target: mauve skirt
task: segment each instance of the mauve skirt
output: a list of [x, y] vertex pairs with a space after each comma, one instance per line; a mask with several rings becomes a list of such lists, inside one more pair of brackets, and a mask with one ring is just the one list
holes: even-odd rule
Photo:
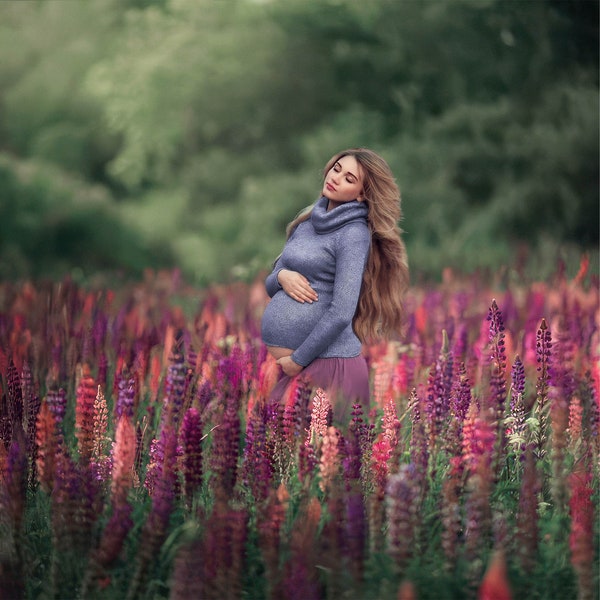
[[[351, 358], [317, 358], [301, 371], [301, 376], [309, 380], [314, 388], [320, 387], [327, 392], [333, 407], [333, 422], [337, 424], [349, 424], [353, 405], [359, 403], [362, 407], [365, 414], [369, 412], [370, 404], [369, 373], [365, 358], [361, 355]], [[280, 402], [284, 396], [287, 388], [293, 378], [282, 373], [269, 395], [269, 402]]]

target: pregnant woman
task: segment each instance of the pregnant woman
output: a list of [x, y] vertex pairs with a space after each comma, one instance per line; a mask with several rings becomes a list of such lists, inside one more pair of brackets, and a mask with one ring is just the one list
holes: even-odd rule
[[400, 330], [404, 320], [403, 297], [408, 285], [408, 270], [406, 253], [397, 222], [401, 219], [400, 194], [390, 169], [385, 160], [371, 150], [359, 148], [346, 150], [332, 157], [325, 167], [321, 198], [302, 212], [288, 225], [286, 243], [265, 283], [270, 299], [262, 319], [262, 339], [283, 372], [270, 395], [270, 401], [279, 401], [293, 378], [301, 373], [315, 386], [327, 390], [333, 405], [334, 421], [347, 424], [354, 403], [361, 403], [365, 412], [369, 407], [369, 374], [365, 359], [361, 353], [363, 343], [389, 337]]

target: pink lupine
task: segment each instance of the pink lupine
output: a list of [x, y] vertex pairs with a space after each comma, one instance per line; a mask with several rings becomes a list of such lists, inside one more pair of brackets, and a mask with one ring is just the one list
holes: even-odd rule
[[321, 448], [320, 460], [319, 464], [320, 480], [319, 485], [322, 491], [327, 493], [331, 491], [337, 476], [339, 475], [341, 467], [341, 450], [339, 446], [340, 432], [334, 426], [329, 426], [323, 438]]
[[571, 555], [571, 563], [577, 576], [579, 593], [578, 597], [583, 600], [591, 600], [594, 596], [594, 572], [597, 565], [595, 555], [594, 531], [595, 513], [593, 495], [592, 475], [589, 454], [585, 455], [576, 465], [569, 478], [570, 492], [570, 499], [569, 504], [571, 520], [571, 526], [569, 538], [569, 544]]
[[331, 425], [332, 411], [332, 405], [326, 392], [322, 388], [317, 388], [314, 396], [312, 402], [311, 420], [308, 435], [307, 442], [311, 441], [316, 442], [319, 438], [323, 438], [327, 432], [327, 428]]

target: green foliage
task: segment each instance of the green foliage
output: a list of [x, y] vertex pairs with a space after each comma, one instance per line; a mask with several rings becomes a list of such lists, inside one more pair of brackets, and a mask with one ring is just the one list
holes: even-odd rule
[[[593, 2], [518, 2], [458, 0], [451, 2], [406, 2], [338, 0], [222, 0], [92, 0], [86, 3], [10, 1], [0, 3], [0, 149], [18, 161], [44, 161], [57, 167], [49, 177], [57, 181], [74, 176], [87, 186], [102, 186], [110, 222], [145, 239], [160, 240], [162, 260], [126, 244], [116, 248], [111, 236], [99, 235], [89, 250], [83, 274], [106, 268], [178, 265], [195, 282], [251, 276], [270, 265], [284, 243], [284, 225], [319, 193], [321, 167], [333, 153], [347, 146], [369, 146], [385, 155], [403, 190], [406, 238], [412, 270], [419, 276], [437, 276], [444, 267], [495, 270], [527, 252], [535, 264], [551, 263], [572, 253], [572, 247], [591, 252], [597, 263], [599, 205], [598, 184], [598, 4]], [[76, 234], [69, 228], [57, 231], [44, 253], [45, 271], [60, 274], [78, 261], [81, 244], [72, 242]], [[32, 273], [30, 240], [12, 234], [0, 257], [12, 265], [3, 275], [14, 277]], [[11, 183], [0, 184], [1, 211], [6, 214]]]

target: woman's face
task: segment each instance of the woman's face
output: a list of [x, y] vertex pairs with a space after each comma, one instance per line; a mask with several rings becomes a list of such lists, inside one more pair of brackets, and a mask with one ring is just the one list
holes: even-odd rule
[[329, 199], [329, 209], [333, 208], [343, 203], [355, 200], [362, 200], [361, 196], [363, 187], [363, 175], [362, 168], [354, 157], [355, 156], [347, 155], [340, 158], [325, 175], [322, 195]]

